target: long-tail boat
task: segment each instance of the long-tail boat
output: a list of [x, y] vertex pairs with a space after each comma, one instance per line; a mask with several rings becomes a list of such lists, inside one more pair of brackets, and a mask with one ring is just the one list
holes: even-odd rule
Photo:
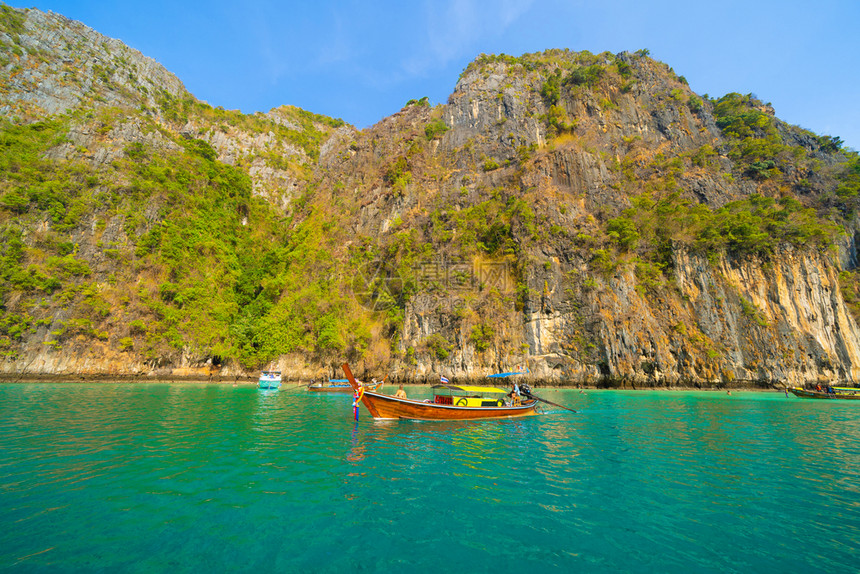
[[344, 363], [342, 367], [351, 386], [373, 418], [380, 420], [403, 419], [430, 420], [467, 420], [518, 417], [536, 414], [537, 399], [530, 398], [511, 397], [510, 401], [503, 398], [508, 391], [492, 387], [470, 386], [462, 386], [447, 384], [434, 385], [433, 389], [440, 389], [434, 395], [433, 399], [420, 400], [395, 397], [364, 389], [355, 380], [348, 364]]
[[860, 388], [844, 387], [828, 387], [833, 391], [825, 390], [811, 390], [800, 387], [792, 387], [787, 390], [799, 398], [825, 399], [860, 400]]
[[307, 390], [311, 392], [326, 393], [351, 393], [353, 390], [347, 379], [331, 379], [326, 382], [319, 382], [311, 383], [307, 386]]
[[[312, 383], [307, 386], [307, 390], [311, 392], [322, 393], [353, 393], [353, 388], [347, 379], [331, 379], [327, 382]], [[358, 383], [367, 390], [381, 391], [385, 378], [381, 381], [374, 381], [370, 383]]]

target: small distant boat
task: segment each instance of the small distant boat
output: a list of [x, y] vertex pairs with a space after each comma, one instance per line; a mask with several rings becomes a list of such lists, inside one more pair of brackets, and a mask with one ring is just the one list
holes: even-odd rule
[[800, 398], [820, 399], [832, 399], [855, 400], [860, 400], [860, 388], [844, 387], [831, 387], [827, 390], [822, 391], [806, 389], [799, 387], [793, 387], [788, 389], [791, 393]]
[[[347, 379], [332, 379], [327, 382], [310, 383], [306, 389], [311, 392], [324, 393], [353, 393], [353, 388]], [[381, 390], [385, 379], [382, 381], [374, 381], [370, 383], [358, 383], [367, 390], [371, 390], [376, 391]]]
[[281, 385], [281, 372], [277, 371], [263, 371], [259, 378], [258, 385], [260, 389], [279, 389]]
[[[461, 386], [442, 383], [432, 388], [439, 389], [432, 400], [425, 401], [391, 396], [368, 390], [359, 393], [361, 402], [368, 410], [373, 418], [381, 420], [402, 419], [427, 420], [469, 420], [517, 417], [536, 414], [537, 399], [527, 396], [523, 398], [517, 397], [505, 401], [506, 390], [493, 387]], [[359, 392], [360, 385], [355, 381], [348, 364], [344, 363], [342, 367], [355, 392]]]

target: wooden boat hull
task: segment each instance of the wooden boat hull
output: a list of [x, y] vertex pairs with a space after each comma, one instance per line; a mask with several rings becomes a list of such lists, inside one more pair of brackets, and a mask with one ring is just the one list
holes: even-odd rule
[[788, 388], [789, 392], [800, 398], [819, 399], [830, 399], [853, 400], [860, 400], [860, 393], [839, 393], [841, 392], [832, 393], [822, 392], [797, 388]]
[[536, 414], [537, 401], [532, 400], [523, 402], [521, 406], [497, 406], [467, 407], [438, 404], [409, 399], [402, 399], [365, 390], [361, 401], [374, 419], [383, 420], [409, 419], [418, 420], [471, 420], [528, 416]]

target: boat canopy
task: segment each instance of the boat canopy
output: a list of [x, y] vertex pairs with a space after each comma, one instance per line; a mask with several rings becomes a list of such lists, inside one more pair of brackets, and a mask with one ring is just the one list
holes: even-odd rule
[[327, 382], [332, 383], [347, 383], [349, 382], [348, 379], [331, 379]]
[[504, 373], [500, 373], [496, 374], [488, 375], [488, 378], [503, 378], [516, 375], [522, 375], [527, 373], [525, 372], [508, 372]]
[[431, 387], [434, 389], [444, 388], [449, 390], [470, 393], [497, 393], [504, 394], [508, 392], [507, 390], [493, 387], [479, 386], [465, 386], [445, 384], [438, 384]]

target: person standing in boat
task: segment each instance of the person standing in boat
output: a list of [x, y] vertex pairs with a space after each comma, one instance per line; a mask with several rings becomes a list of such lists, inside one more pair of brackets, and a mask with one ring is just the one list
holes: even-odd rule
[[402, 383], [401, 385], [400, 383], [398, 391], [395, 393], [395, 397], [398, 398], [406, 399], [407, 397]]
[[511, 392], [507, 395], [510, 397], [512, 406], [519, 406], [521, 403], [521, 397], [519, 388], [515, 381], [513, 382]]

